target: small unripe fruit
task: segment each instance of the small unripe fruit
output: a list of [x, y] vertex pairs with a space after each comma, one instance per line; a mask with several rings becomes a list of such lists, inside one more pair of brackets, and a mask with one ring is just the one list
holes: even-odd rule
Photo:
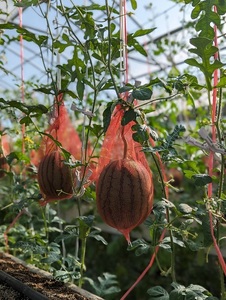
[[115, 228], [124, 235], [128, 242], [130, 241], [129, 234], [131, 230], [143, 222], [150, 213], [153, 205], [153, 185], [151, 172], [146, 169], [143, 164], [137, 161], [126, 159], [119, 159], [111, 162], [103, 168], [97, 183], [96, 191], [98, 212], [104, 221], [109, 225]]
[[51, 201], [57, 200], [61, 200], [71, 198], [73, 194], [73, 178], [72, 173], [70, 167], [63, 162], [63, 158], [59, 151], [54, 151], [45, 155], [41, 161], [38, 168], [38, 181], [40, 188], [41, 192], [44, 197], [44, 204]]

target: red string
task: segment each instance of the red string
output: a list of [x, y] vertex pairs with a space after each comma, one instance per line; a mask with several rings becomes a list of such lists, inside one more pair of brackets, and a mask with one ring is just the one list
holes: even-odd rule
[[[136, 286], [143, 278], [148, 271], [149, 271], [153, 264], [155, 260], [157, 254], [159, 250], [159, 245], [155, 248], [155, 251], [151, 257], [150, 261], [148, 265], [137, 279], [135, 282], [127, 291], [122, 297], [120, 300], [124, 300]], [[160, 243], [163, 239], [165, 235], [166, 231], [166, 229], [164, 229], [161, 235], [159, 240], [159, 244], [161, 244]]]
[[127, 21], [126, 4], [126, 0], [121, 0], [120, 3], [120, 29], [121, 47], [121, 60], [120, 64], [121, 66], [121, 70], [119, 71], [123, 72], [124, 76], [124, 83], [128, 83], [128, 61], [127, 42]]
[[125, 52], [124, 54], [125, 58], [124, 56], [125, 64], [125, 83], [128, 83], [128, 59], [127, 42], [127, 19], [126, 4], [126, 0], [123, 0], [124, 3], [123, 4], [124, 10], [123, 11], [124, 27], [124, 40], [125, 46], [124, 44], [125, 50], [124, 50]]
[[[120, 300], [124, 300], [136, 286], [143, 278], [148, 271], [149, 271], [153, 264], [155, 260], [157, 254], [159, 250], [159, 245], [155, 248], [155, 251], [153, 255], [151, 257], [150, 261], [148, 265], [137, 279], [134, 283], [127, 291], [122, 297]], [[161, 172], [164, 182], [166, 182], [167, 181], [167, 177], [164, 165], [158, 152], [156, 154], [159, 164]], [[160, 244], [163, 239], [164, 239], [166, 232], [166, 228], [165, 228], [162, 233], [159, 240], [158, 244]], [[169, 190], [168, 186], [165, 185], [164, 190], [165, 188], [165, 193], [167, 200], [169, 196]], [[153, 139], [151, 137], [149, 140], [152, 147], [156, 146], [155, 145], [155, 143]]]
[[[21, 73], [21, 100], [24, 104], [25, 100], [24, 83], [24, 53], [23, 40], [23, 36], [24, 35], [20, 34], [20, 55]], [[25, 145], [24, 141], [25, 133], [25, 124], [22, 124], [22, 153], [26, 152], [25, 151]], [[23, 8], [21, 7], [18, 8], [19, 14], [19, 25], [22, 29], [23, 23], [23, 18], [22, 20], [23, 14]], [[20, 3], [21, 0], [19, 0]]]
[[[217, 68], [214, 72], [213, 85], [214, 85], [212, 97], [212, 117], [211, 115], [212, 123], [212, 138], [213, 142], [216, 142], [216, 130], [215, 123], [216, 119], [217, 99], [217, 89], [216, 87], [218, 83], [218, 74], [219, 72]], [[214, 233], [212, 212], [209, 209], [209, 214], [210, 226], [211, 234], [216, 252], [221, 266], [224, 273], [226, 276], [226, 265], [222, 254], [215, 237]], [[209, 175], [212, 176], [213, 172], [214, 153], [211, 150], [209, 157], [208, 165], [209, 169]], [[214, 39], [214, 43], [215, 47], [218, 47], [217, 32], [217, 27], [218, 26], [214, 25], [214, 34], [215, 32]], [[208, 186], [208, 198], [210, 199], [212, 196], [212, 184], [211, 182]], [[214, 59], [216, 60], [219, 58], [218, 51], [214, 54]], [[214, 10], [217, 14], [217, 9], [215, 5]]]

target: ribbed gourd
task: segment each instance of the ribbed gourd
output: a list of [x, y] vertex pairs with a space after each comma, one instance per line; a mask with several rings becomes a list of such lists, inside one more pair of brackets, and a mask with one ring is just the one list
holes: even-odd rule
[[64, 163], [64, 159], [60, 151], [56, 150], [44, 156], [41, 161], [38, 168], [38, 181], [40, 188], [42, 194], [44, 198], [43, 205], [47, 202], [57, 200], [61, 200], [71, 198], [73, 194], [73, 177], [72, 172], [69, 166]]
[[153, 190], [152, 174], [144, 166], [141, 162], [125, 158], [113, 161], [106, 165], [103, 169], [98, 180], [96, 188], [97, 206], [98, 211], [103, 220], [110, 226], [115, 228], [123, 234], [128, 242], [130, 242], [129, 234], [131, 230], [143, 222], [151, 212], [153, 204]]

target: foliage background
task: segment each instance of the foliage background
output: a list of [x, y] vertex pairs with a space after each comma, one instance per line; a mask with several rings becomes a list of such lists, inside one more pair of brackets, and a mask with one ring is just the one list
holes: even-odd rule
[[[184, 16], [181, 30], [158, 37], [158, 27], [147, 25], [134, 31], [128, 25], [128, 40], [129, 62], [135, 61], [129, 72], [129, 83], [125, 88], [120, 80], [119, 64], [120, 60], [119, 10], [117, 2], [85, 5], [65, 4], [60, 1], [41, 4], [37, 1], [14, 1], [15, 9], [23, 5], [26, 13], [36, 11], [47, 30], [38, 33], [26, 24], [21, 28], [17, 19], [9, 20], [9, 16], [0, 24], [2, 49], [0, 67], [6, 83], [1, 88], [1, 115], [2, 135], [7, 134], [11, 139], [11, 150], [7, 158], [10, 168], [9, 172], [1, 179], [0, 238], [1, 249], [6, 250], [4, 234], [15, 217], [22, 212], [21, 216], [9, 230], [9, 249], [11, 253], [52, 272], [58, 278], [75, 282], [107, 299], [114, 299], [123, 295], [148, 264], [163, 226], [168, 229], [168, 233], [160, 248], [157, 262], [127, 299], [150, 299], [168, 296], [164, 291], [156, 289], [156, 295], [146, 293], [149, 288], [160, 286], [170, 293], [172, 289], [172, 267], [175, 267], [176, 282], [187, 287], [192, 284], [203, 286], [215, 296], [225, 299], [224, 276], [213, 249], [208, 212], [213, 210], [216, 237], [223, 249], [225, 215], [224, 155], [220, 155], [219, 161], [215, 166], [214, 175], [210, 178], [204, 159], [209, 154], [185, 142], [183, 137], [191, 136], [199, 140], [198, 130], [204, 126], [210, 131], [211, 119], [211, 95], [213, 88], [211, 81], [215, 69], [220, 69], [219, 100], [218, 141], [224, 149], [225, 113], [224, 87], [225, 83], [224, 64], [224, 25], [225, 3], [218, 1], [168, 1], [180, 9], [180, 14]], [[35, 174], [37, 170], [33, 167], [28, 169], [30, 162], [30, 151], [39, 147], [41, 140], [41, 133], [47, 128], [54, 98], [59, 88], [65, 93], [65, 102], [69, 109], [73, 101], [79, 109], [94, 112], [94, 118], [88, 118], [80, 111], [69, 110], [73, 123], [84, 142], [88, 138], [96, 147], [94, 155], [98, 155], [109, 118], [111, 105], [116, 103], [120, 91], [130, 90], [140, 101], [140, 108], [146, 119], [147, 126], [151, 128], [156, 139], [156, 148], [150, 147], [136, 109], [132, 108], [125, 118], [125, 122], [136, 119], [138, 126], [134, 137], [142, 143], [154, 175], [155, 195], [155, 204], [153, 212], [144, 225], [133, 231], [132, 246], [128, 246], [122, 236], [103, 224], [96, 210], [94, 184], [87, 188], [83, 196], [51, 204], [44, 208], [39, 206], [38, 201], [40, 192]], [[31, 44], [40, 59], [41, 72], [27, 75], [24, 84], [25, 102], [21, 101], [21, 78], [19, 74], [13, 74], [6, 63], [10, 56], [10, 46], [19, 45], [20, 33], [23, 37], [25, 63], [32, 65], [32, 55], [27, 59], [28, 52], [26, 47]], [[158, 150], [167, 169], [177, 168], [182, 176], [180, 186], [173, 186], [173, 182], [168, 182], [170, 193], [170, 203], [164, 200], [163, 189], [154, 156]], [[220, 60], [214, 63], [213, 56], [215, 49], [211, 48], [213, 41], [213, 22], [219, 26], [219, 37]], [[136, 16], [136, 7], [141, 5], [135, 1], [128, 1], [128, 20]], [[86, 244], [85, 279], [80, 277], [84, 240]], [[210, 202], [207, 195], [207, 183], [213, 182], [214, 195]], [[218, 8], [217, 15], [208, 14], [214, 3]], [[146, 68], [148, 75], [144, 77], [141, 68], [136, 72], [138, 64]], [[200, 289], [202, 300], [211, 295]], [[146, 5], [146, 10], [152, 14], [152, 2]], [[26, 136], [21, 135], [21, 128], [26, 125]], [[141, 85], [137, 87], [134, 82], [141, 78]], [[184, 290], [176, 296], [171, 294], [177, 300]], [[173, 233], [173, 241], [168, 239]], [[186, 50], [193, 47], [192, 52]], [[25, 149], [21, 150], [24, 143]]]

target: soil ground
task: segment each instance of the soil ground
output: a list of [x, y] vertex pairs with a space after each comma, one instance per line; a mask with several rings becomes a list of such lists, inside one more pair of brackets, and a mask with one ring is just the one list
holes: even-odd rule
[[[0, 254], [0, 269], [10, 275], [19, 280], [40, 293], [48, 297], [49, 300], [86, 300], [99, 299], [94, 296], [94, 298], [90, 297], [86, 297], [70, 289], [68, 286], [61, 282], [45, 277], [41, 274], [32, 272], [22, 264], [16, 262], [9, 257], [5, 257], [1, 252]], [[12, 288], [0, 281], [0, 300], [30, 300], [29, 298], [12, 289]]]

